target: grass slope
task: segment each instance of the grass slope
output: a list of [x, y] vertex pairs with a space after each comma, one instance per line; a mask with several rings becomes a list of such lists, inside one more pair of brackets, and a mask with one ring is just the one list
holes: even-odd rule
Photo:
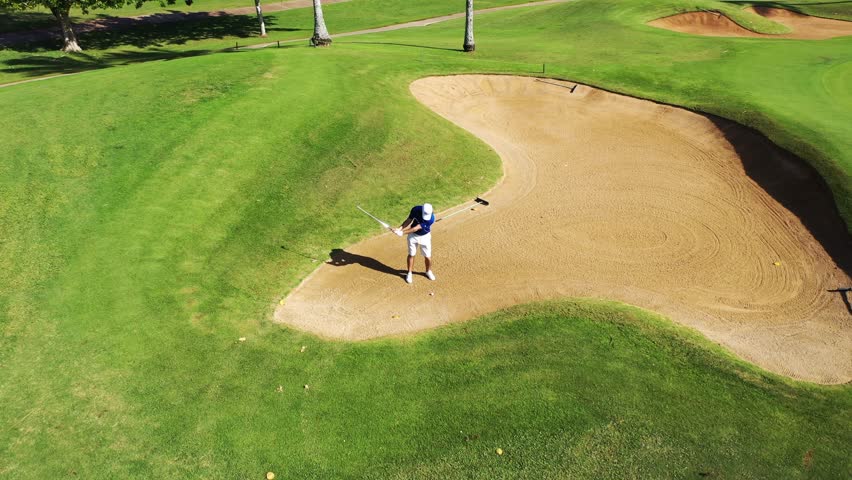
[[[694, 2], [635, 0], [627, 2], [579, 2], [572, 4], [482, 15], [477, 22], [480, 69], [515, 71], [534, 71], [534, 64], [549, 63], [549, 74], [588, 82], [629, 94], [680, 105], [730, 118], [758, 129], [780, 145], [808, 160], [828, 182], [846, 224], [852, 226], [852, 92], [846, 87], [852, 74], [850, 37], [821, 41], [704, 38], [664, 31], [643, 25], [649, 20], [681, 11], [698, 9], [739, 10], [745, 3], [698, 0]], [[36, 76], [199, 55], [234, 46], [233, 41], [254, 35], [254, 19], [247, 15], [197, 23], [115, 33], [94, 33], [86, 40], [94, 48], [84, 55], [67, 56], [57, 52], [0, 50], [0, 83]], [[425, 4], [407, 2], [395, 7], [396, 0], [360, 0], [327, 6], [331, 31], [350, 31], [455, 12], [459, 8], [447, 0]], [[369, 37], [413, 45], [458, 48], [458, 21]], [[271, 40], [305, 37], [313, 26], [309, 8], [273, 14], [270, 19]], [[749, 2], [809, 11], [829, 8], [823, 2], [813, 0], [791, 4], [780, 2]], [[852, 19], [852, 4], [831, 4], [829, 14]], [[478, 8], [523, 2], [519, 0], [478, 1]], [[544, 16], [538, 9], [545, 8], [554, 15]], [[755, 21], [766, 21], [759, 16], [746, 15]], [[364, 41], [350, 38], [340, 42]]]
[[[0, 170], [0, 422], [7, 441], [0, 443], [0, 476], [19, 479], [50, 476], [162, 478], [255, 478], [272, 469], [285, 478], [385, 477], [543, 478], [602, 477], [831, 478], [848, 476], [852, 389], [791, 383], [739, 362], [702, 339], [648, 313], [617, 305], [577, 302], [524, 307], [419, 336], [357, 344], [327, 342], [269, 324], [270, 304], [307, 274], [331, 250], [376, 231], [374, 224], [351, 207], [356, 201], [391, 218], [427, 194], [440, 209], [491, 186], [499, 174], [499, 161], [485, 146], [416, 103], [406, 89], [411, 80], [429, 74], [469, 71], [532, 72], [542, 58], [556, 73], [689, 104], [709, 101], [734, 113], [766, 104], [781, 137], [797, 130], [801, 117], [779, 117], [780, 107], [829, 109], [838, 125], [802, 140], [824, 149], [844, 144], [843, 77], [831, 77], [832, 67], [790, 68], [849, 42], [712, 42], [658, 31], [635, 22], [659, 6], [636, 2], [620, 6], [581, 3], [480, 17], [475, 56], [415, 46], [458, 48], [461, 22], [360, 39], [401, 45], [337, 43], [331, 49], [274, 49], [134, 65], [0, 90], [0, 141], [4, 146]], [[805, 87], [777, 106], [770, 75], [743, 94], [730, 88], [757, 77], [755, 70], [773, 75], [786, 70]], [[708, 71], [728, 72], [717, 88], [691, 78]], [[841, 92], [832, 99], [813, 78], [833, 78]], [[767, 65], [757, 62], [783, 58], [786, 64]]]

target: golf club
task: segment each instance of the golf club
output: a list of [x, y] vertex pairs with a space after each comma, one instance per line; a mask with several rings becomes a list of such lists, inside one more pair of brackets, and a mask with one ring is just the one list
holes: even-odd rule
[[371, 214], [359, 206], [356, 205], [356, 209], [357, 208], [364, 213], [376, 221], [383, 227], [387, 229], [390, 229], [390, 225]]

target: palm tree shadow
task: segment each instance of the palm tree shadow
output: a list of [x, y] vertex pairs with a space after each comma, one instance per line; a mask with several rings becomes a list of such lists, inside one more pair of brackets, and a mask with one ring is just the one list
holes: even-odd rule
[[450, 48], [419, 45], [399, 43], [387, 42], [374, 42], [352, 41], [342, 41], [338, 43], [354, 44], [375, 45], [387, 45], [417, 48], [448, 51], [457, 52], [463, 52], [463, 49], [458, 49]]
[[395, 269], [373, 258], [348, 252], [342, 249], [336, 248], [329, 253], [330, 260], [326, 264], [338, 267], [342, 267], [352, 265], [360, 265], [366, 268], [383, 273], [401, 277], [406, 273], [407, 270]]
[[210, 50], [202, 50], [174, 51], [158, 48], [152, 48], [145, 51], [121, 51], [109, 52], [100, 56], [92, 56], [84, 52], [72, 55], [66, 55], [57, 58], [37, 55], [28, 55], [17, 58], [12, 58], [0, 62], [0, 72], [18, 74], [27, 77], [35, 77], [49, 75], [75, 73], [84, 71], [108, 68], [120, 65], [127, 65], [157, 60], [166, 61], [214, 53]]
[[[258, 22], [254, 16], [244, 15], [218, 15], [213, 12], [163, 12], [149, 15], [143, 18], [114, 17], [106, 16], [98, 20], [101, 28], [87, 28], [82, 25], [75, 26], [82, 48], [89, 50], [109, 50], [125, 47], [147, 48], [152, 47], [164, 48], [168, 46], [181, 45], [196, 41], [226, 38], [256, 38], [259, 32]], [[50, 31], [35, 32], [7, 33], [0, 35], [0, 49], [32, 53], [55, 49], [61, 47], [61, 36], [57, 27]], [[294, 31], [299, 29], [277, 25], [277, 17], [264, 17], [267, 29], [273, 31]]]

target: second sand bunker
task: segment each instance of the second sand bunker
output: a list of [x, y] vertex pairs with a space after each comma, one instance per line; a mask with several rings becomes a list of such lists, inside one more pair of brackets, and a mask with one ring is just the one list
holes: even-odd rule
[[389, 233], [331, 253], [331, 258], [295, 290], [274, 313], [277, 321], [327, 337], [356, 340], [414, 332], [475, 317], [519, 303], [565, 297], [596, 297], [622, 301], [663, 313], [674, 320], [693, 327], [752, 362], [784, 375], [825, 383], [842, 383], [852, 379], [852, 318], [840, 295], [827, 290], [849, 286], [849, 237], [825, 189], [809, 168], [759, 135], [730, 122], [582, 86], [572, 92], [570, 83], [504, 76], [471, 75], [425, 78], [412, 83], [411, 92], [425, 105], [490, 144], [504, 161], [504, 180], [487, 195], [491, 205], [433, 226], [436, 283], [416, 274], [414, 286], [404, 281], [405, 241]]
[[711, 11], [697, 11], [682, 13], [653, 20], [648, 25], [678, 32], [704, 36], [727, 37], [772, 38], [810, 40], [821, 40], [852, 35], [852, 22], [806, 15], [785, 9], [766, 7], [749, 7], [744, 10], [752, 14], [761, 16], [784, 25], [790, 29], [790, 33], [782, 34], [762, 34], [747, 29], [741, 26], [722, 13]]

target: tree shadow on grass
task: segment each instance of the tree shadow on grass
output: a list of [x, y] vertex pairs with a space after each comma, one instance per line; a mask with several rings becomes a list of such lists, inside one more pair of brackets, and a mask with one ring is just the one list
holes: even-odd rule
[[407, 47], [416, 48], [439, 50], [449, 51], [456, 52], [463, 52], [463, 49], [458, 49], [450, 48], [419, 45], [399, 43], [385, 42], [370, 42], [348, 41], [339, 41], [339, 43], [344, 44], [352, 44], [375, 45], [386, 45]]
[[57, 20], [52, 14], [45, 12], [30, 12], [12, 11], [0, 9], [0, 34], [38, 29], [52, 28], [57, 25]]
[[[79, 41], [84, 50], [107, 50], [128, 46], [140, 48], [180, 45], [190, 42], [229, 37], [244, 38], [259, 37], [259, 26], [255, 16], [241, 15], [220, 15], [208, 12], [199, 12], [182, 15], [183, 20], [175, 21], [174, 12], [147, 16], [144, 21], [139, 19], [111, 17], [99, 20], [108, 24], [98, 27], [76, 27]], [[25, 33], [18, 35], [13, 34], [0, 36], [0, 48], [21, 52], [34, 52], [48, 50], [58, 50], [61, 46], [61, 38], [58, 31], [30, 33], [34, 34], [27, 38]], [[305, 29], [276, 26], [276, 17], [266, 17], [265, 22], [268, 30], [274, 32], [297, 31]], [[157, 20], [159, 15], [168, 20]]]
[[257, 19], [245, 16], [220, 16], [178, 23], [148, 24], [132, 28], [106, 29], [85, 34], [81, 40], [81, 44], [86, 48], [101, 50], [106, 50], [123, 46], [131, 46], [139, 48], [145, 48], [153, 46], [162, 47], [169, 45], [181, 45], [191, 41], [197, 41], [227, 37], [236, 37], [241, 38], [256, 37], [260, 34]]
[[99, 56], [94, 56], [83, 54], [68, 55], [58, 58], [34, 55], [6, 60], [1, 63], [6, 66], [0, 70], [5, 73], [22, 74], [29, 77], [75, 73], [84, 71], [158, 60], [170, 60], [190, 57], [212, 53], [210, 50], [194, 50], [177, 52], [161, 49], [151, 49], [143, 52], [135, 51], [125, 51], [113, 52]]
[[844, 220], [840, 215], [831, 192], [825, 181], [811, 165], [795, 155], [779, 147], [757, 131], [725, 119], [708, 115], [709, 119], [714, 122], [740, 157], [746, 174], [775, 200], [800, 219], [803, 225], [822, 246], [838, 267], [848, 275], [852, 275], [852, 242]]
[[[43, 41], [7, 46], [0, 41], [0, 49], [32, 54], [0, 60], [0, 72], [24, 75], [30, 77], [63, 74], [157, 60], [169, 60], [190, 57], [229, 50], [196, 49], [180, 51], [167, 48], [173, 45], [181, 45], [190, 42], [228, 37], [259, 39], [257, 17], [241, 15], [209, 16], [205, 13], [200, 20], [174, 23], [150, 24], [146, 23], [132, 28], [104, 29], [96, 30], [78, 35], [85, 52], [60, 56], [38, 55], [47, 51], [52, 53], [61, 47], [61, 41], [58, 37]], [[276, 27], [274, 17], [265, 19], [269, 31], [297, 31], [303, 29], [296, 28]], [[115, 50], [124, 47], [144, 48], [144, 51], [126, 50]], [[280, 47], [285, 48], [300, 46], [294, 44]]]

